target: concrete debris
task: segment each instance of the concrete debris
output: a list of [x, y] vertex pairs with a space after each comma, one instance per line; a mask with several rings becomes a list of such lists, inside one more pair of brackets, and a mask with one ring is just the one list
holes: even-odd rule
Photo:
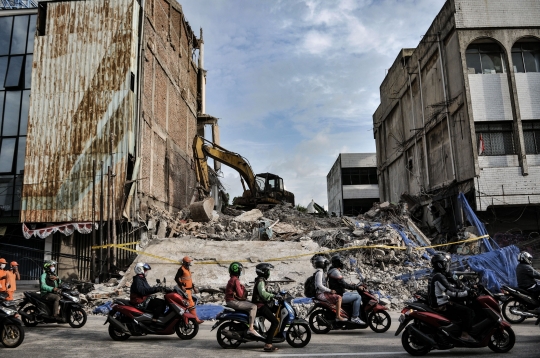
[[237, 222], [254, 222], [258, 220], [259, 218], [263, 217], [263, 213], [258, 209], [254, 209], [247, 212], [245, 212], [234, 218], [233, 220]]
[[191, 213], [192, 220], [200, 222], [207, 222], [213, 219], [214, 200], [211, 196], [202, 201], [191, 204], [189, 208]]

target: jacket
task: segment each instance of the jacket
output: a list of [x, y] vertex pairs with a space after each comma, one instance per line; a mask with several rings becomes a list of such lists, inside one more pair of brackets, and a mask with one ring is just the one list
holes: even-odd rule
[[227, 284], [225, 291], [225, 301], [227, 302], [237, 300], [238, 297], [245, 297], [246, 292], [245, 288], [240, 282], [239, 278], [236, 276], [231, 276], [231, 277]]
[[190, 269], [183, 266], [181, 266], [178, 270], [175, 277], [175, 281], [179, 286], [185, 288], [183, 289], [189, 290], [193, 289], [193, 284]]
[[61, 283], [61, 281], [58, 277], [55, 281], [50, 278], [51, 274], [45, 272], [41, 275], [40, 282], [40, 291], [42, 295], [44, 295], [48, 293], [53, 293], [55, 287], [56, 289]]
[[252, 298], [252, 302], [259, 305], [269, 302], [274, 296], [272, 293], [267, 292], [265, 287], [266, 285], [266, 281], [265, 279], [261, 277], [257, 277], [255, 280], [255, 286], [253, 292]]
[[342, 274], [340, 270], [336, 268], [331, 268], [328, 273], [328, 286], [331, 290], [335, 290], [338, 295], [343, 296], [346, 289], [351, 290], [356, 290], [357, 286], [346, 282], [344, 279]]
[[160, 292], [158, 288], [151, 287], [148, 283], [144, 275], [140, 274], [133, 277], [133, 281], [130, 290], [130, 304], [137, 305], [145, 301], [148, 296], [157, 292]]
[[446, 304], [450, 301], [450, 298], [463, 298], [468, 296], [468, 290], [460, 290], [453, 285], [449, 283], [445, 275], [439, 272], [433, 272], [430, 276], [428, 282], [428, 298], [430, 306], [434, 308], [437, 308]]
[[332, 290], [325, 286], [327, 283], [327, 279], [326, 275], [323, 270], [324, 269], [318, 268], [316, 271], [315, 276], [315, 280], [316, 294], [318, 295], [325, 292], [332, 292], [330, 291]]
[[516, 268], [516, 275], [519, 288], [527, 290], [537, 284], [536, 279], [540, 279], [540, 273], [534, 269], [531, 265], [524, 263], [519, 263]]

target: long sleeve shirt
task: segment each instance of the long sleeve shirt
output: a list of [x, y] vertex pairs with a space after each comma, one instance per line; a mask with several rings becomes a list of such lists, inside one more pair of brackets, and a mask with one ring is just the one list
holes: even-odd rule
[[319, 294], [325, 292], [332, 292], [330, 291], [332, 290], [325, 286], [327, 279], [326, 275], [323, 271], [323, 270], [319, 268], [316, 272], [315, 277], [315, 285], [317, 294]]
[[237, 297], [244, 297], [245, 293], [245, 288], [241, 283], [238, 277], [236, 276], [231, 276], [231, 277], [227, 284], [225, 291], [225, 301], [227, 302], [232, 301], [237, 299]]
[[55, 280], [54, 281], [49, 278], [49, 274], [48, 274], [44, 272], [41, 276], [40, 281], [40, 290], [42, 294], [50, 293], [54, 291], [55, 287], [56, 289], [61, 282], [59, 278]]
[[133, 277], [133, 281], [130, 290], [130, 302], [133, 304], [139, 304], [144, 301], [146, 297], [154, 293], [158, 292], [158, 289], [150, 286], [147, 281], [144, 275], [137, 275]]
[[540, 279], [540, 273], [534, 269], [531, 265], [523, 263], [519, 263], [516, 268], [516, 275], [519, 288], [524, 289], [528, 289], [532, 287], [537, 284], [536, 279]]

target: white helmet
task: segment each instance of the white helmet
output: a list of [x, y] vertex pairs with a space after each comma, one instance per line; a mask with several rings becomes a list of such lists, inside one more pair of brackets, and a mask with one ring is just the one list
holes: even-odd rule
[[525, 263], [531, 265], [532, 263], [532, 259], [533, 257], [528, 252], [524, 251], [518, 255], [518, 261], [522, 263]]
[[146, 277], [146, 275], [147, 271], [151, 269], [150, 265], [146, 263], [141, 263], [141, 262], [136, 264], [134, 270], [137, 275], [142, 274]]

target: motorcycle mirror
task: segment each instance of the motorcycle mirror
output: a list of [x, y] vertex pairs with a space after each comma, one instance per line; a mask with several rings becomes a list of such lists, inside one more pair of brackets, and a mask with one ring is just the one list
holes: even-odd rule
[[156, 283], [160, 284], [159, 283], [161, 282], [160, 279], [156, 279]]

